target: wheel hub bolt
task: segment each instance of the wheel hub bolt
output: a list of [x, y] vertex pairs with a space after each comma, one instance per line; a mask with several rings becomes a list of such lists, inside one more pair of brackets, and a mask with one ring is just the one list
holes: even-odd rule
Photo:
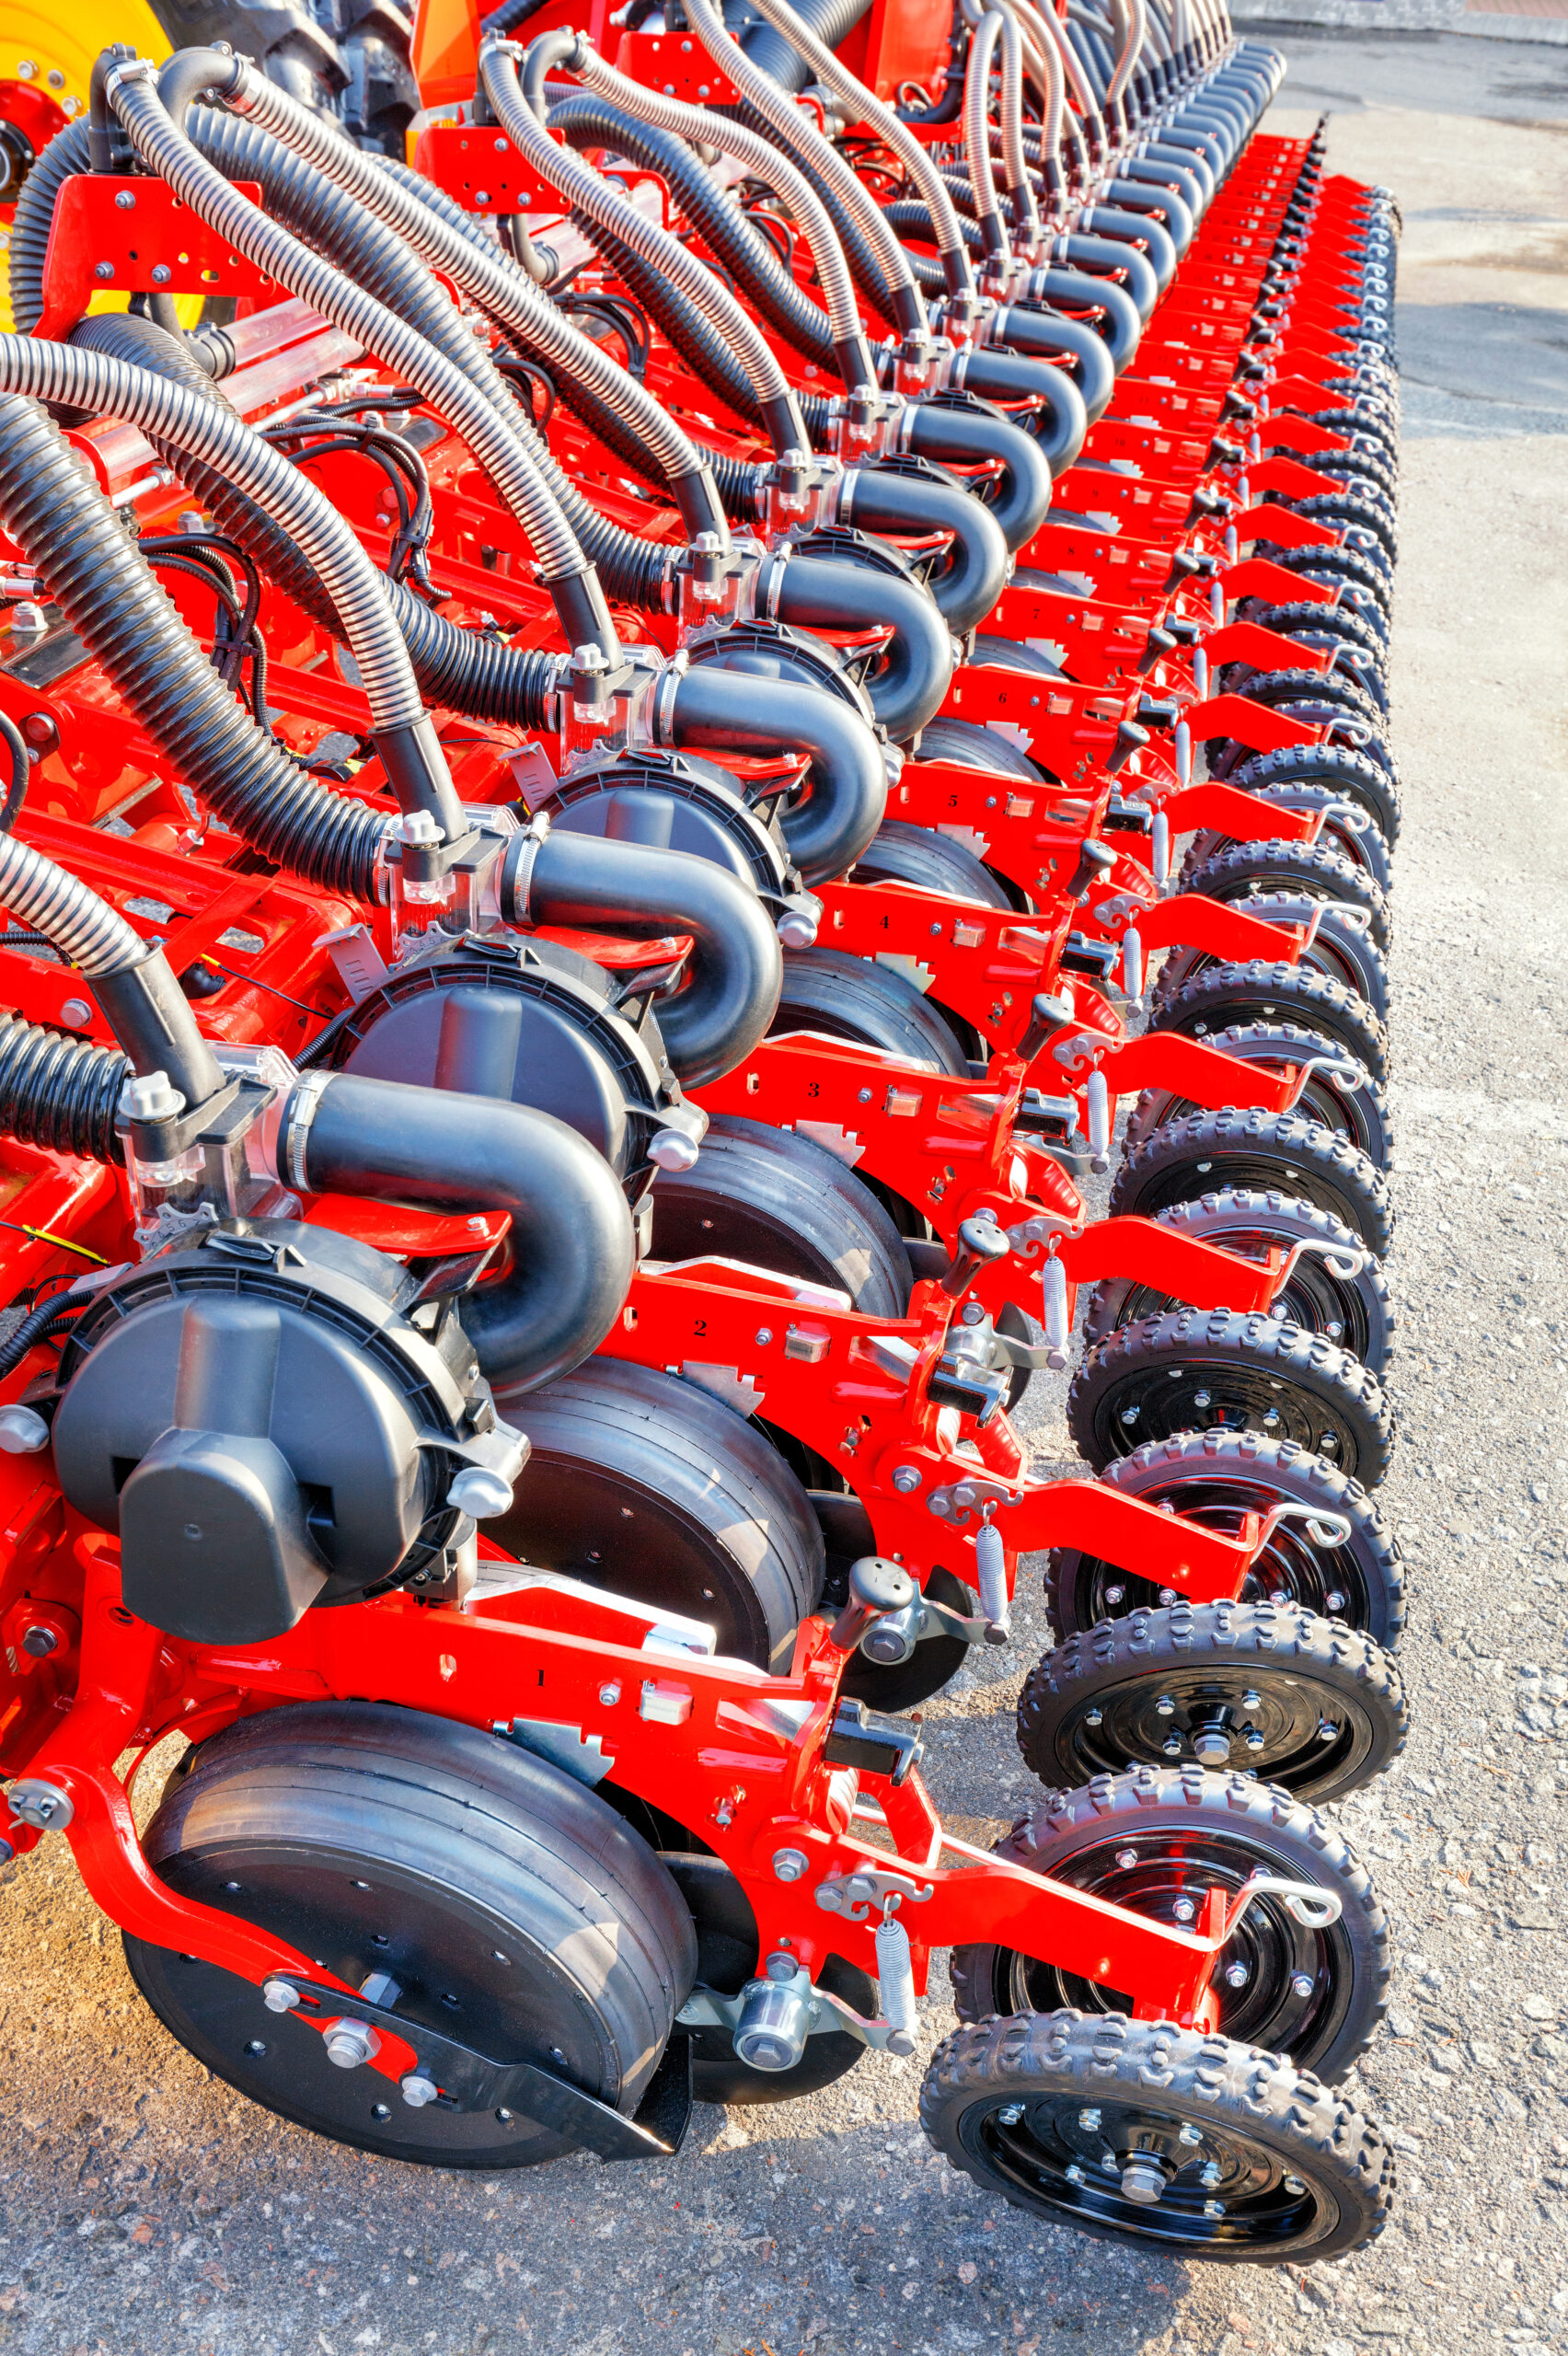
[[1016, 2126], [1024, 2117], [1024, 2107], [1020, 2104], [1010, 2104], [1000, 2108], [997, 2114], [998, 2123], [1007, 2126]]
[[1098, 1727], [1102, 1724], [1103, 1715], [1100, 1709], [1094, 1708], [1085, 1714], [1085, 1724], [1091, 1727]]
[[1175, 1715], [1175, 1703], [1169, 1695], [1162, 1695], [1156, 1701], [1156, 1714], [1165, 1718]]
[[1202, 1730], [1193, 1738], [1193, 1751], [1200, 1763], [1206, 1767], [1219, 1767], [1228, 1762], [1230, 1749], [1229, 1738], [1221, 1729], [1210, 1727]]
[[1085, 2182], [1084, 2169], [1076, 2163], [1068, 2165], [1066, 2171], [1066, 2179], [1073, 2184], [1081, 2185]]
[[1189, 1898], [1180, 1898], [1174, 1902], [1173, 1911], [1176, 1919], [1182, 1923], [1190, 1923], [1194, 1919], [1196, 1909], [1194, 1902]]
[[1079, 2128], [1088, 2132], [1092, 2132], [1100, 2129], [1101, 2115], [1100, 2109], [1087, 2107], [1079, 2111], [1078, 2120]]
[[1240, 1961], [1234, 1961], [1226, 1967], [1224, 1976], [1227, 1984], [1233, 1989], [1240, 1989], [1248, 1983], [1251, 1974], [1248, 1965]]
[[1249, 1689], [1240, 1697], [1240, 1706], [1250, 1711], [1258, 1709], [1261, 1705], [1262, 1696], [1256, 1690]]
[[1344, 1608], [1346, 1598], [1343, 1591], [1336, 1589], [1328, 1592], [1324, 1598], [1325, 1611], [1330, 1613], [1337, 1613]]
[[1131, 1848], [1120, 1850], [1116, 1854], [1116, 1865], [1124, 1870], [1130, 1870], [1135, 1867], [1137, 1862], [1137, 1853]]
[[1265, 1746], [1265, 1736], [1256, 1728], [1248, 1730], [1244, 1738], [1246, 1747], [1250, 1751], [1256, 1752], [1262, 1751]]
[[1202, 2130], [1191, 2122], [1184, 2122], [1179, 2130], [1178, 2142], [1184, 2146], [1194, 2146], [1202, 2142]]
[[1205, 2217], [1217, 2219], [1225, 2215], [1225, 2203], [1211, 2200], [1205, 2202], [1204, 2211]]
[[1305, 2192], [1307, 2189], [1304, 2179], [1293, 2175], [1286, 2175], [1284, 2179], [1285, 2189], [1293, 2195], [1299, 2195]]
[[1217, 2187], [1223, 2175], [1220, 2165], [1217, 2162], [1212, 2161], [1205, 2165], [1200, 2173], [1200, 2182], [1207, 2189]]
[[1318, 1739], [1321, 1742], [1331, 1742], [1338, 1738], [1339, 1728], [1334, 1723], [1325, 1720], [1320, 1720], [1317, 1731]]
[[1182, 1746], [1180, 1736], [1172, 1735], [1166, 1738], [1161, 1747], [1164, 1755], [1174, 1758], [1181, 1756]]
[[344, 2018], [329, 2023], [323, 2033], [328, 2057], [334, 2065], [342, 2069], [356, 2068], [368, 2062], [379, 2050], [380, 2040], [374, 2029], [365, 2022]]
[[1205, 1389], [1200, 1389], [1193, 1393], [1193, 1405], [1200, 1408], [1207, 1407], [1211, 1403], [1211, 1393]]
[[1107, 1604], [1119, 1604], [1124, 1598], [1124, 1587], [1119, 1584], [1106, 1587], [1104, 1592]]
[[1290, 1983], [1292, 1992], [1299, 1999], [1308, 1999], [1313, 1994], [1315, 1983], [1311, 1975], [1304, 1972], [1297, 1972], [1292, 1976]]
[[1158, 2164], [1154, 2160], [1139, 2158], [1129, 2162], [1123, 2167], [1121, 2188], [1124, 2198], [1141, 2204], [1151, 2205], [1159, 2200], [1165, 2189], [1165, 2177]]

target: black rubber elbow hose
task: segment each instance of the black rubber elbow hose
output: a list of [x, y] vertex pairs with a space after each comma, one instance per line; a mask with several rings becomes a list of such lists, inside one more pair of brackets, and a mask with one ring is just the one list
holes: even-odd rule
[[1046, 517], [1052, 496], [1052, 472], [1042, 445], [999, 411], [974, 406], [948, 407], [940, 398], [917, 404], [911, 412], [906, 439], [908, 450], [935, 463], [961, 468], [991, 462], [999, 469], [985, 494], [986, 506], [999, 528], [1009, 554], [1025, 545]]
[[1089, 429], [1088, 410], [1075, 383], [1066, 373], [1011, 352], [972, 346], [959, 355], [951, 377], [954, 387], [1002, 403], [1040, 399], [1042, 406], [1037, 421], [1030, 429], [1043, 453], [1054, 479], [1068, 469], [1078, 459]]
[[[695, 751], [764, 753], [783, 748], [808, 752], [812, 761], [808, 799], [784, 811], [781, 823], [790, 856], [808, 886], [847, 874], [874, 837], [885, 814], [887, 778], [877, 741], [852, 703], [816, 687], [748, 671], [744, 640], [729, 648], [721, 637], [708, 660], [694, 664], [680, 680], [674, 701], [673, 733], [675, 745]], [[831, 601], [831, 587], [838, 587], [841, 604], [852, 610], [840, 575], [863, 585], [868, 576], [849, 567], [795, 561], [783, 568], [785, 582], [797, 572], [812, 574], [811, 595], [819, 607]], [[951, 652], [944, 636], [944, 657], [951, 671]], [[817, 577], [835, 576], [827, 589]]]
[[331, 796], [301, 773], [281, 746], [259, 729], [218, 676], [78, 458], [40, 408], [18, 396], [0, 396], [0, 523], [46, 583], [52, 597], [133, 713], [178, 771], [219, 815], [266, 858], [327, 888], [362, 899], [373, 898], [379, 840], [387, 820], [365, 806]]
[[1055, 364], [1072, 379], [1082, 399], [1090, 425], [1103, 416], [1114, 391], [1116, 370], [1108, 345], [1089, 324], [1064, 318], [1044, 306], [1035, 308], [1025, 303], [1013, 303], [999, 309], [988, 326], [985, 348], [1004, 350]]
[[[683, 1085], [698, 1087], [734, 1068], [766, 1034], [778, 1006], [784, 973], [779, 938], [754, 888], [709, 860], [644, 841], [555, 830], [541, 840], [519, 835], [506, 852], [501, 887], [502, 914], [510, 922], [559, 924], [646, 938], [674, 932], [690, 934], [693, 945], [681, 989], [657, 1005], [657, 1026], [671, 1065]], [[660, 796], [622, 793], [612, 796], [611, 825], [620, 803], [632, 826], [659, 815]]]
[[509, 1102], [340, 1073], [312, 1073], [302, 1081], [285, 1106], [279, 1146], [280, 1172], [310, 1191], [409, 1202], [454, 1212], [495, 1209], [511, 1213], [513, 1267], [501, 1280], [465, 1296], [459, 1315], [490, 1381], [529, 1389], [569, 1371], [596, 1349], [621, 1311], [635, 1267], [633, 1228], [626, 1196], [608, 1163], [572, 1129], [552, 1116]]
[[[871, 534], [890, 537], [919, 537], [937, 531], [951, 534], [950, 549], [930, 580], [930, 595], [949, 629], [960, 636], [979, 624], [993, 609], [1008, 581], [1009, 544], [997, 514], [963, 487], [872, 466], [846, 470], [838, 508], [838, 521]], [[951, 438], [969, 464], [983, 455], [986, 435], [980, 431]], [[933, 437], [919, 431], [925, 406], [911, 413], [910, 447], [923, 452]], [[1045, 496], [1040, 510], [1042, 517], [1049, 502], [1049, 477], [1043, 466]], [[948, 411], [966, 427], [972, 422], [968, 411]], [[880, 582], [870, 601], [874, 611], [884, 594]], [[986, 422], [981, 419], [973, 421], [978, 430]]]

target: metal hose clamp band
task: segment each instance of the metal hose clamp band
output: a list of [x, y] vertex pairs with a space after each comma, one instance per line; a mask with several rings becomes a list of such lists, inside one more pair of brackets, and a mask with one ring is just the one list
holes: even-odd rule
[[306, 1170], [307, 1138], [322, 1095], [336, 1075], [327, 1071], [310, 1071], [302, 1076], [290, 1101], [285, 1119], [284, 1148], [287, 1183], [297, 1191], [307, 1193], [311, 1191]]

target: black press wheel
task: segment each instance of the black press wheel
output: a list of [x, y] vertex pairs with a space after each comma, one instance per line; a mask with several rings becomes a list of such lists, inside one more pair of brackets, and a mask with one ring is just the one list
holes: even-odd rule
[[1152, 1216], [1168, 1205], [1197, 1199], [1206, 1193], [1226, 1187], [1266, 1191], [1277, 1187], [1326, 1208], [1383, 1257], [1392, 1242], [1392, 1195], [1386, 1177], [1347, 1136], [1298, 1112], [1277, 1114], [1228, 1109], [1165, 1120], [1125, 1155], [1112, 1188], [1111, 1214]]
[[[1300, 793], [1322, 791], [1332, 799], [1358, 805], [1377, 829], [1386, 851], [1391, 851], [1399, 836], [1401, 813], [1399, 791], [1386, 768], [1346, 745], [1292, 746], [1251, 758], [1234, 770], [1228, 781], [1264, 800], [1282, 801], [1286, 806], [1297, 806]], [[1388, 889], [1388, 874], [1378, 873], [1378, 881]]]
[[1097, 1469], [1141, 1446], [1182, 1432], [1248, 1433], [1285, 1440], [1325, 1457], [1370, 1488], [1382, 1483], [1390, 1462], [1393, 1425], [1390, 1408], [1377, 1378], [1347, 1351], [1282, 1319], [1231, 1311], [1181, 1308], [1117, 1329], [1087, 1350], [1069, 1389], [1066, 1419], [1077, 1447]]
[[[1405, 1618], [1403, 1564], [1394, 1536], [1372, 1496], [1323, 1458], [1290, 1443], [1211, 1430], [1143, 1447], [1105, 1469], [1102, 1478], [1120, 1491], [1229, 1535], [1237, 1534], [1247, 1512], [1263, 1516], [1282, 1499], [1309, 1509], [1327, 1542], [1319, 1544], [1310, 1519], [1282, 1519], [1245, 1581], [1241, 1601], [1296, 1606], [1365, 1632], [1383, 1646], [1398, 1643]], [[1079, 1549], [1058, 1549], [1050, 1557], [1045, 1588], [1052, 1623], [1062, 1637], [1090, 1630], [1101, 1621], [1177, 1601], [1175, 1593]]]
[[1182, 966], [1172, 962], [1169, 980], [1163, 971], [1150, 999], [1150, 1025], [1206, 1040], [1229, 1026], [1290, 1021], [1327, 1038], [1383, 1083], [1389, 1077], [1389, 1040], [1386, 1023], [1366, 1001], [1342, 980], [1304, 960], [1294, 964], [1261, 959], [1201, 964], [1184, 979]]
[[[1219, 1189], [1193, 1202], [1167, 1207], [1157, 1215], [1160, 1226], [1261, 1264], [1270, 1248], [1290, 1249], [1304, 1242], [1313, 1246], [1300, 1257], [1270, 1311], [1347, 1350], [1380, 1378], [1385, 1372], [1392, 1346], [1396, 1313], [1386, 1276], [1366, 1245], [1330, 1212], [1281, 1190]], [[1101, 1282], [1090, 1296], [1083, 1324], [1086, 1342], [1098, 1342], [1110, 1333], [1177, 1305], [1171, 1295], [1122, 1277]]]
[[[1320, 1068], [1309, 1070], [1294, 1109], [1294, 1117], [1321, 1126], [1366, 1157], [1378, 1172], [1388, 1169], [1392, 1150], [1391, 1119], [1387, 1089], [1330, 1040], [1301, 1023], [1262, 1022], [1232, 1025], [1208, 1037], [1207, 1044], [1236, 1058], [1276, 1072], [1320, 1062]], [[1142, 1144], [1159, 1126], [1199, 1112], [1201, 1108], [1170, 1090], [1144, 1091], [1127, 1119], [1124, 1152]]]
[[1402, 1680], [1391, 1655], [1361, 1633], [1297, 1608], [1228, 1603], [1181, 1603], [1103, 1623], [1047, 1653], [1026, 1680], [1017, 1712], [1019, 1749], [1031, 1770], [1048, 1785], [1072, 1785], [1129, 1767], [1194, 1762], [1214, 1771], [1248, 1770], [1314, 1806], [1359, 1787], [1385, 1770], [1404, 1748], [1409, 1720]]
[[[698, 1952], [690, 1915], [676, 1886], [646, 1842], [593, 1793], [554, 1766], [488, 1733], [413, 1712], [364, 1703], [290, 1704], [243, 1721], [204, 1744], [190, 1772], [172, 1779], [144, 1841], [152, 1868], [179, 1893], [272, 1932], [354, 1989], [383, 1974], [417, 2056], [421, 2027], [443, 2032], [496, 2062], [531, 2062], [628, 2113], [637, 2106], [692, 1983]], [[296, 2013], [269, 2011], [258, 1988], [221, 1969], [126, 1936], [127, 1961], [141, 1991], [170, 2032], [205, 2066], [252, 2100], [317, 2134], [386, 2156], [451, 2167], [499, 2168], [545, 2162], [572, 2148], [569, 2141], [515, 2112], [409, 2105], [396, 2080], [370, 2065], [339, 2068], [328, 2058], [322, 2034]]]
[[[1388, 1923], [1366, 1871], [1332, 1820], [1274, 1786], [1240, 1774], [1211, 1774], [1192, 1766], [1178, 1769], [1139, 1768], [1046, 1796], [1038, 1812], [997, 1845], [998, 1855], [1169, 1925], [1196, 1923], [1210, 1888], [1233, 1895], [1258, 1871], [1321, 1888], [1342, 1900], [1340, 1919], [1322, 1930], [1299, 1923], [1283, 1897], [1270, 1892], [1254, 1899], [1216, 1965], [1214, 1982], [1222, 2033], [1286, 2057], [1331, 2080], [1342, 2076], [1365, 2049], [1385, 2010], [1390, 1967]], [[950, 1968], [960, 2018], [1072, 2006], [1082, 2011], [1131, 2012], [1130, 1995], [998, 1944], [955, 1948]]]
[[1318, 901], [1350, 903], [1366, 915], [1372, 945], [1385, 955], [1389, 946], [1391, 914], [1389, 899], [1367, 871], [1329, 839], [1309, 843], [1262, 838], [1229, 843], [1199, 858], [1189, 852], [1178, 880], [1181, 893], [1197, 893], [1261, 914], [1251, 904], [1261, 895], [1280, 892]]
[[1224, 2038], [1113, 2016], [1094, 2019], [1066, 2010], [986, 2020], [953, 2033], [935, 2053], [921, 2088], [921, 2124], [937, 2149], [986, 2191], [1055, 2223], [1176, 2258], [1222, 2263], [1301, 2264], [1335, 2259], [1376, 2238], [1387, 2221], [1394, 2183], [1394, 2157], [1376, 2127], [1312, 2076], [1278, 2059]]

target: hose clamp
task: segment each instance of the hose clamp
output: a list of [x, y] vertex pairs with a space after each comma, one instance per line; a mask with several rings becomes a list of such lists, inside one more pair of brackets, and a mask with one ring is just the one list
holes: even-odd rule
[[674, 706], [680, 685], [689, 667], [689, 654], [682, 648], [667, 663], [657, 678], [651, 701], [651, 741], [656, 747], [666, 749], [674, 747]]
[[283, 1140], [286, 1182], [297, 1191], [308, 1194], [311, 1190], [306, 1169], [307, 1140], [323, 1092], [336, 1075], [331, 1071], [313, 1070], [303, 1075], [294, 1090], [287, 1109]]
[[782, 544], [772, 550], [758, 569], [754, 595], [754, 618], [759, 621], [775, 622], [778, 617], [778, 606], [781, 596], [783, 570], [793, 552], [790, 545]]
[[514, 925], [525, 925], [531, 920], [530, 901], [532, 876], [539, 850], [550, 834], [550, 813], [541, 810], [534, 814], [527, 826], [509, 841], [502, 857], [501, 901], [503, 921]]
[[150, 61], [139, 57], [124, 61], [113, 68], [106, 77], [104, 86], [106, 100], [111, 105], [115, 95], [121, 87], [130, 84], [142, 85], [154, 81], [157, 70]]

